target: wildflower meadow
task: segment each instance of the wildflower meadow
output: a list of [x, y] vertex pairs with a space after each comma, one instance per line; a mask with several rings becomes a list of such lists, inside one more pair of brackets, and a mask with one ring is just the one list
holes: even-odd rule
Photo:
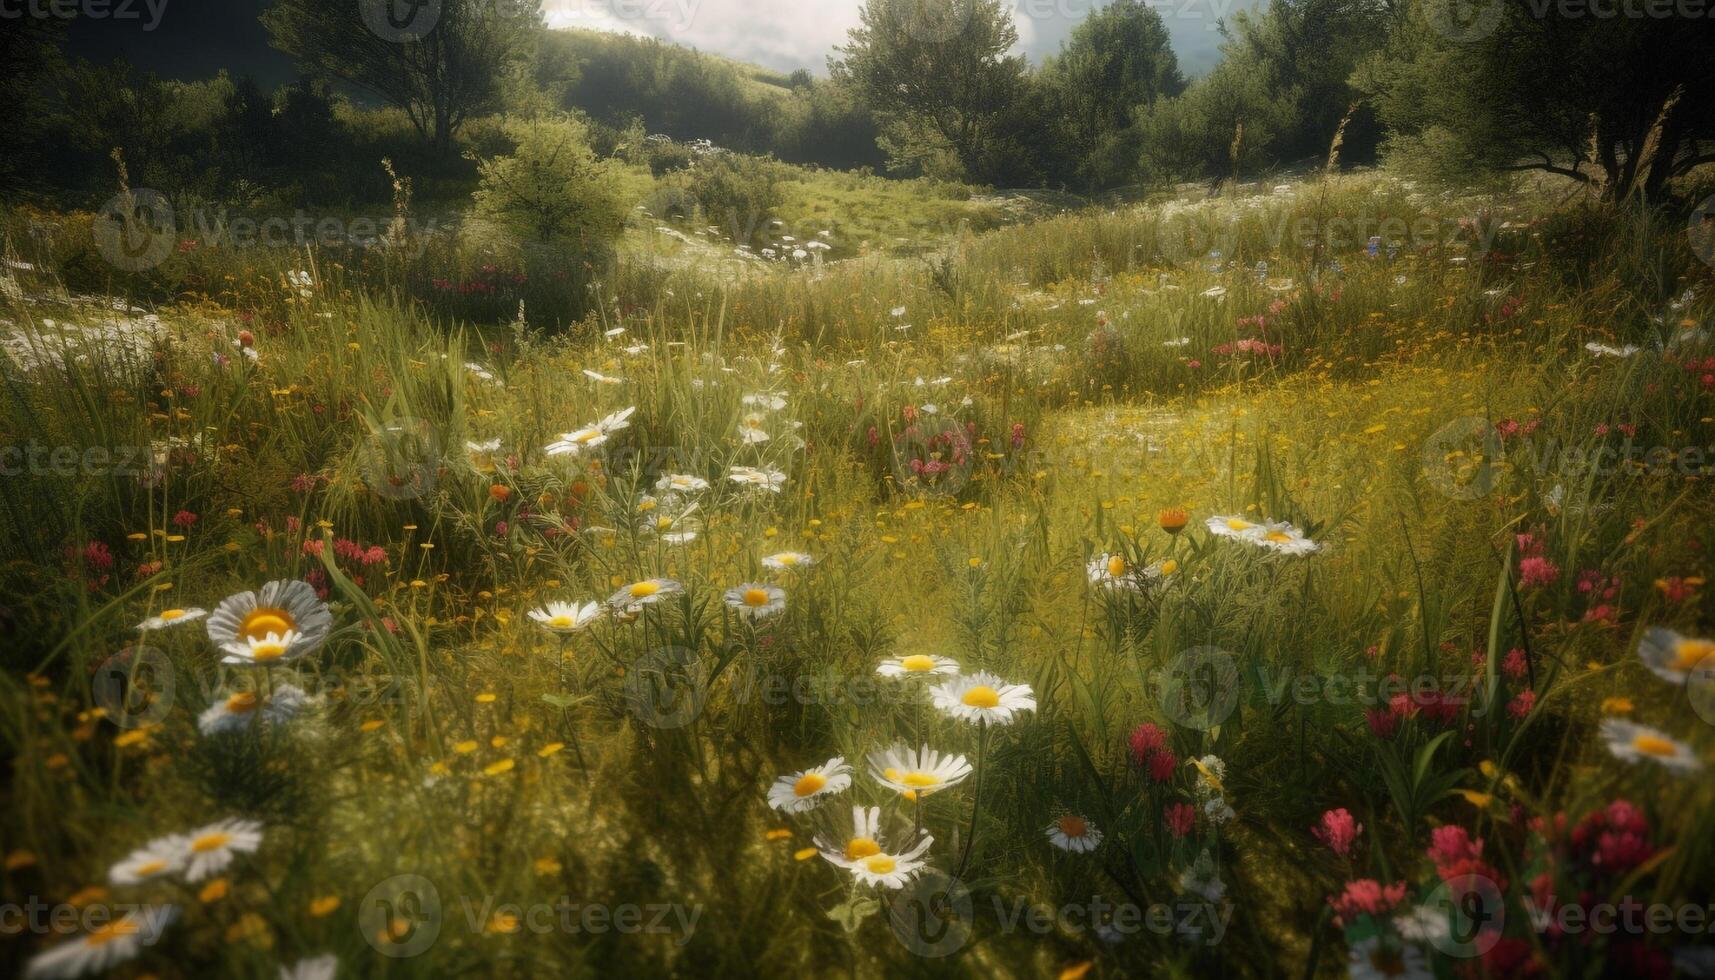
[[[175, 156], [163, 122], [85, 162], [95, 194], [8, 194], [0, 214], [0, 747], [0, 963], [16, 977], [846, 976], [850, 977], [1715, 977], [1715, 241], [1701, 163], [1619, 194], [1556, 174], [1422, 175], [1417, 143], [1346, 162], [1367, 116], [1337, 113], [1310, 164], [1250, 154], [1222, 121], [1218, 180], [1152, 178], [1119, 196], [1002, 182], [988, 151], [949, 141], [896, 175], [790, 158], [804, 146], [846, 152], [819, 130], [881, 50], [884, 0], [873, 0], [832, 75], [779, 88], [770, 153], [602, 122], [599, 100], [645, 100], [627, 41], [579, 41], [584, 75], [553, 74], [551, 27], [524, 85], [464, 123], [465, 157], [436, 155], [422, 118], [302, 84], [254, 119], [187, 82], [130, 82], [187, 117], [220, 102], [246, 125], [298, 125], [320, 98], [365, 169], [180, 187], [170, 176], [215, 173], [232, 137], [214, 122], [211, 156]], [[279, 48], [313, 63], [316, 17], [350, 6], [286, 0], [262, 16]], [[523, 45], [511, 20], [461, 21], [448, 0], [439, 29], [482, 44]], [[884, 151], [926, 137], [876, 107]], [[1224, 68], [1163, 95], [1188, 114]], [[554, 79], [589, 105], [567, 113], [537, 105]], [[1076, 178], [1097, 183], [1118, 152], [1090, 151]], [[385, 38], [383, 50], [438, 51], [428, 40]], [[707, 87], [737, 63], [702, 56]]]

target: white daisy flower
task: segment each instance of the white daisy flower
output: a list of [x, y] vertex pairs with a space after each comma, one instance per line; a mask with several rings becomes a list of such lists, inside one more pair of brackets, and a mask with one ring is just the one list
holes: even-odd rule
[[754, 393], [743, 396], [741, 400], [745, 407], [757, 409], [764, 411], [780, 411], [786, 407], [787, 401], [783, 396], [773, 393]]
[[201, 619], [208, 615], [208, 611], [200, 608], [166, 609], [140, 623], [136, 628], [140, 631], [152, 631], [180, 625]]
[[854, 863], [882, 852], [880, 826], [881, 811], [879, 807], [853, 806], [853, 828], [851, 836], [841, 844], [821, 834], [816, 835], [814, 843], [823, 858], [836, 866], [850, 870]]
[[1144, 584], [1140, 578], [1140, 570], [1136, 568], [1122, 555], [1103, 553], [1093, 558], [1087, 565], [1087, 575], [1091, 584], [1106, 588], [1141, 592]]
[[778, 470], [738, 466], [730, 467], [728, 477], [731, 481], [745, 486], [763, 489], [779, 494], [787, 476]]
[[852, 770], [841, 757], [834, 757], [824, 764], [779, 777], [771, 787], [768, 794], [770, 807], [789, 814], [804, 813], [820, 805], [825, 797], [840, 793], [850, 787], [852, 780]]
[[928, 863], [923, 858], [934, 839], [926, 834], [909, 850], [899, 854], [878, 853], [854, 862], [850, 868], [854, 876], [862, 883], [885, 889], [900, 889], [917, 875]]
[[1061, 850], [1077, 853], [1087, 853], [1092, 851], [1104, 840], [1100, 830], [1082, 816], [1065, 814], [1046, 827], [1045, 832], [1050, 843]]
[[676, 581], [663, 578], [651, 578], [634, 583], [617, 591], [609, 600], [609, 604], [620, 611], [634, 612], [668, 597], [682, 593], [684, 588]]
[[1656, 627], [1649, 630], [1639, 642], [1638, 656], [1648, 668], [1660, 678], [1675, 684], [1684, 683], [1690, 675], [1702, 665], [1707, 664], [1707, 670], [1715, 670], [1715, 641], [1688, 637], [1668, 629]]
[[270, 694], [251, 691], [237, 692], [213, 704], [198, 716], [198, 728], [202, 735], [211, 736], [245, 730], [258, 723], [281, 724], [296, 716], [309, 701], [304, 691], [292, 685], [279, 685]]
[[808, 554], [797, 552], [783, 552], [767, 556], [762, 559], [762, 564], [766, 567], [773, 570], [793, 570], [810, 567], [815, 561], [814, 557]]
[[528, 616], [549, 631], [564, 634], [582, 631], [597, 619], [601, 612], [601, 606], [593, 601], [582, 604], [550, 601], [541, 608], [529, 611]]
[[738, 428], [739, 434], [744, 444], [753, 445], [764, 443], [770, 440], [771, 436], [764, 427], [768, 418], [759, 412], [751, 412], [744, 415], [740, 420]]
[[1395, 913], [1394, 924], [1401, 937], [1412, 942], [1435, 942], [1449, 936], [1450, 926], [1447, 911], [1423, 905], [1416, 905]]
[[1431, 980], [1435, 976], [1428, 968], [1422, 951], [1417, 946], [1392, 942], [1384, 942], [1378, 935], [1351, 943], [1347, 970], [1350, 980]]
[[1263, 525], [1239, 516], [1211, 516], [1206, 521], [1206, 526], [1211, 533], [1219, 537], [1242, 538], [1254, 537]]
[[630, 407], [583, 428], [562, 434], [558, 440], [545, 448], [548, 455], [576, 455], [583, 451], [596, 448], [606, 443], [612, 434], [629, 427], [629, 419], [636, 411], [635, 407]]
[[215, 876], [225, 869], [238, 853], [252, 853], [259, 849], [262, 841], [261, 824], [254, 821], [229, 818], [206, 826], [188, 834], [185, 881], [193, 883]]
[[784, 611], [786, 607], [786, 596], [784, 591], [778, 587], [764, 584], [745, 584], [725, 592], [725, 603], [742, 617], [753, 620], [771, 617]]
[[876, 673], [886, 677], [926, 677], [938, 675], [957, 675], [960, 671], [960, 665], [954, 659], [933, 655], [915, 654], [887, 659], [877, 666]]
[[1613, 755], [1622, 761], [1635, 762], [1646, 759], [1657, 763], [1675, 773], [1686, 774], [1700, 770], [1704, 766], [1689, 745], [1674, 739], [1657, 729], [1617, 718], [1608, 718], [1601, 723], [1601, 733]]
[[189, 841], [185, 836], [176, 834], [156, 839], [134, 850], [110, 869], [110, 881], [117, 886], [131, 886], [176, 874], [183, 870], [189, 855]]
[[1635, 345], [1625, 345], [1621, 347], [1615, 347], [1596, 342], [1590, 342], [1585, 345], [1586, 350], [1599, 356], [1606, 356], [1618, 358], [1628, 358], [1640, 352], [1642, 348]]
[[141, 906], [115, 920], [106, 923], [76, 938], [62, 942], [34, 956], [25, 967], [24, 975], [27, 980], [57, 980], [107, 972], [115, 966], [136, 958], [143, 948], [154, 945], [176, 916], [176, 906]]
[[1271, 522], [1263, 526], [1253, 540], [1258, 545], [1281, 554], [1296, 555], [1312, 554], [1320, 550], [1320, 546], [1291, 524], [1282, 522]]
[[316, 957], [302, 959], [290, 966], [281, 965], [279, 972], [280, 980], [333, 980], [337, 973], [339, 959], [333, 954], [326, 954]]
[[872, 778], [912, 800], [954, 786], [972, 774], [972, 768], [964, 756], [940, 753], [924, 745], [919, 750], [900, 745], [888, 749], [870, 753], [868, 760]]
[[259, 591], [238, 593], [223, 600], [207, 618], [206, 630], [211, 642], [225, 654], [223, 663], [251, 665], [288, 663], [315, 651], [324, 643], [332, 629], [332, 614], [308, 583], [300, 580], [280, 580], [267, 583]]
[[699, 492], [708, 489], [710, 485], [707, 480], [693, 475], [678, 474], [664, 475], [656, 484], [656, 490], [684, 493]]
[[1009, 724], [1017, 713], [1035, 711], [1036, 703], [1029, 685], [1009, 684], [987, 671], [958, 677], [930, 690], [935, 707], [952, 717], [971, 722], [984, 721], [996, 724]]

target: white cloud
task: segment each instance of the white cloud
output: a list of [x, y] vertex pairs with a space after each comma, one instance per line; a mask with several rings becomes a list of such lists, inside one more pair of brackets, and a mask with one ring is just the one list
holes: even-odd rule
[[[546, 0], [544, 6], [550, 26], [588, 28], [650, 36], [782, 71], [805, 68], [824, 75], [827, 59], [858, 22], [862, 0]], [[1218, 19], [1234, 10], [1255, 5], [1259, 0], [1155, 0], [1185, 69], [1195, 75], [1213, 63]], [[1076, 25], [1104, 0], [1014, 0], [1014, 18], [1020, 38], [1019, 49], [1034, 61], [1055, 51]]]

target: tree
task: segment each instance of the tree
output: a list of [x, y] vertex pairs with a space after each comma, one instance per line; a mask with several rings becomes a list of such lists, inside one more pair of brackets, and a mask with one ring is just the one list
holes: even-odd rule
[[1084, 186], [1093, 189], [1110, 188], [1129, 181], [1136, 172], [1141, 135], [1135, 121], [1136, 111], [1162, 97], [1177, 95], [1186, 87], [1160, 15], [1142, 0], [1117, 0], [1093, 13], [1075, 29], [1059, 55], [1046, 60], [1040, 76], [1048, 91], [1068, 165], [1076, 172]]
[[1146, 174], [1157, 180], [1211, 177], [1218, 181], [1278, 160], [1275, 152], [1283, 134], [1290, 131], [1294, 123], [1293, 93], [1274, 92], [1249, 58], [1232, 50], [1206, 77], [1196, 80], [1180, 97], [1161, 99], [1139, 111], [1138, 120], [1143, 148], [1141, 164]]
[[866, 0], [857, 26], [829, 66], [834, 79], [851, 85], [873, 109], [882, 125], [881, 145], [896, 168], [915, 167], [938, 176], [993, 181], [1014, 175], [1023, 149], [1014, 114], [1027, 84], [1025, 59], [1009, 53], [1019, 39], [1009, 11], [999, 0]]
[[479, 161], [480, 184], [474, 196], [475, 213], [510, 232], [526, 245], [566, 247], [587, 255], [604, 251], [622, 230], [625, 216], [611, 165], [596, 158], [589, 145], [587, 127], [572, 116], [551, 116], [507, 125], [516, 148], [510, 155]]
[[1434, 176], [1459, 180], [1490, 174], [1539, 170], [1581, 182], [1607, 201], [1638, 195], [1659, 199], [1668, 181], [1715, 159], [1715, 102], [1697, 95], [1715, 55], [1715, 33], [1701, 17], [1571, 17], [1559, 7], [1520, 0], [1497, 0], [1487, 19], [1466, 23], [1447, 20], [1446, 0], [1417, 0], [1391, 35], [1389, 47], [1360, 73], [1359, 81], [1376, 101], [1382, 121], [1392, 130], [1387, 146], [1389, 159]]
[[541, 24], [540, 0], [447, 0], [414, 8], [416, 20], [396, 28], [383, 18], [371, 24], [378, 11], [391, 12], [392, 0], [280, 0], [262, 16], [273, 46], [297, 58], [313, 70], [367, 89], [405, 112], [419, 133], [445, 151], [464, 120], [499, 107], [506, 75], [527, 56], [531, 40]]

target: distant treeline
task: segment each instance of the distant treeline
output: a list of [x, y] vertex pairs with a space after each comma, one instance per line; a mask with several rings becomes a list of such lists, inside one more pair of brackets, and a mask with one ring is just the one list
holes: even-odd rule
[[[638, 141], [655, 135], [798, 163], [999, 186], [1056, 188], [1090, 194], [1191, 179], [1224, 180], [1300, 161], [1345, 165], [1383, 159], [1433, 180], [1470, 183], [1529, 168], [1560, 174], [1608, 198], [1660, 195], [1670, 180], [1715, 159], [1715, 102], [1701, 97], [1701, 77], [1715, 60], [1715, 35], [1704, 20], [1671, 16], [1604, 21], [1522, 0], [1498, 0], [1475, 25], [1451, 19], [1454, 0], [1278, 0], [1225, 21], [1222, 60], [1209, 75], [1187, 82], [1180, 71], [1159, 12], [1142, 0], [1113, 0], [1079, 23], [1060, 52], [1034, 68], [1018, 55], [1013, 13], [1003, 0], [865, 0], [859, 26], [829, 55], [830, 78], [780, 74], [646, 38], [544, 28], [540, 0], [441, 0], [435, 32], [408, 43], [377, 36], [350, 0], [276, 0], [261, 16], [273, 45], [297, 60], [305, 80], [269, 92], [235, 74], [198, 82], [161, 81], [116, 64], [97, 66], [66, 58], [55, 22], [26, 19], [0, 32], [0, 97], [8, 107], [0, 191], [85, 203], [115, 186], [119, 149], [132, 183], [241, 204], [259, 200], [326, 205], [390, 199], [393, 184], [377, 163], [385, 156], [427, 197], [453, 199], [474, 189], [479, 161], [512, 152], [510, 121], [567, 111], [583, 120], [592, 152], [638, 162]], [[657, 173], [689, 158], [652, 152], [642, 155]]]

